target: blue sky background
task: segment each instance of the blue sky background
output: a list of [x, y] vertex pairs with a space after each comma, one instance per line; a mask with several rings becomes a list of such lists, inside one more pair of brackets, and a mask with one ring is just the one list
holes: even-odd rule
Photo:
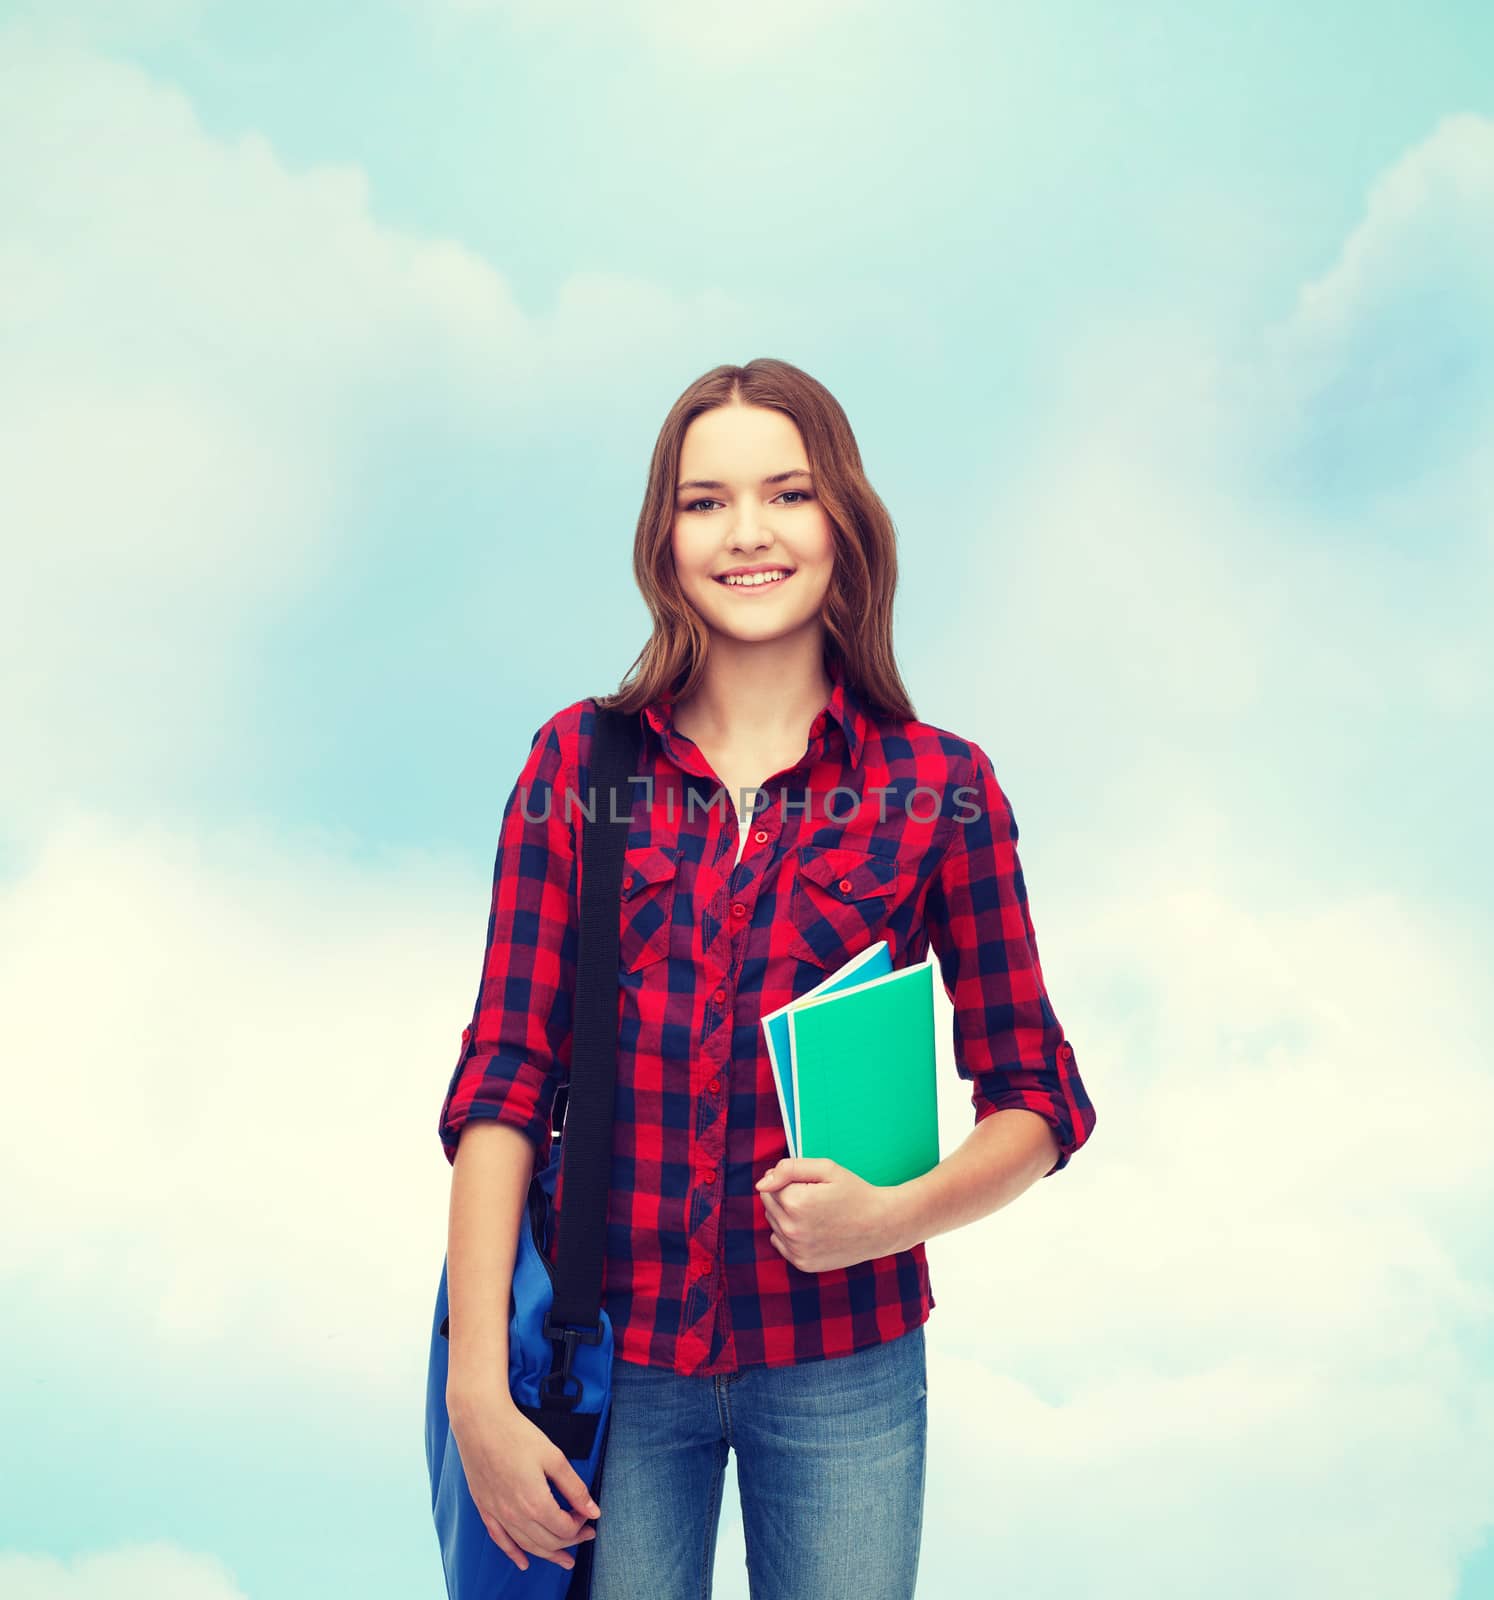
[[[13, 1469], [0, 1519], [0, 1591], [27, 1600], [438, 1595], [421, 1434], [425, 1353], [449, 1184], [435, 1121], [476, 985], [497, 820], [534, 728], [571, 699], [614, 686], [646, 636], [629, 560], [650, 448], [678, 390], [715, 363], [771, 353], [812, 370], [841, 398], [900, 536], [897, 650], [920, 716], [982, 743], [1013, 802], [1046, 977], [1100, 1115], [1073, 1167], [989, 1219], [931, 1242], [930, 1465], [919, 1594], [962, 1592], [977, 1571], [1024, 1600], [1093, 1595], [1479, 1600], [1494, 1596], [1494, 1381], [1489, 960], [1494, 878], [1484, 846], [1494, 728], [1494, 22], [1476, 5], [891, 5], [475, 0], [388, 4], [0, 3], [0, 705], [7, 757], [0, 809], [1, 1365]], [[716, 1571], [723, 1600], [747, 1595], [732, 1463]], [[940, 1124], [946, 1153], [967, 1134], [972, 1111], [946, 1050]]]

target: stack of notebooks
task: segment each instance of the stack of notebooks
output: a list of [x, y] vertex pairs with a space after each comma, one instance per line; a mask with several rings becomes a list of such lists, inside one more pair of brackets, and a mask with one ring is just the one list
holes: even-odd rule
[[924, 1174], [939, 1163], [932, 961], [894, 971], [885, 939], [854, 958], [806, 994], [761, 1018], [791, 1156], [829, 1158], [874, 1185], [895, 1185]]

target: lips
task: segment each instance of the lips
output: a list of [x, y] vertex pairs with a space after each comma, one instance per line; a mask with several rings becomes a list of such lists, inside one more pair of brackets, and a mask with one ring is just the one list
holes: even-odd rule
[[779, 575], [775, 578], [765, 581], [760, 580], [748, 583], [726, 581], [727, 575], [717, 575], [712, 579], [720, 586], [736, 592], [754, 592], [758, 590], [779, 587], [793, 575], [793, 569], [766, 569], [777, 571]]

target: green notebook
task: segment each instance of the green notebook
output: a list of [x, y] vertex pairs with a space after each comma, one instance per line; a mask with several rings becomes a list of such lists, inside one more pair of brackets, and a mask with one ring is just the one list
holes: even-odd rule
[[921, 1175], [939, 1164], [932, 963], [927, 961], [857, 985], [797, 1002], [788, 1012], [795, 1120], [799, 1156], [830, 1158], [870, 1183], [890, 1187]]

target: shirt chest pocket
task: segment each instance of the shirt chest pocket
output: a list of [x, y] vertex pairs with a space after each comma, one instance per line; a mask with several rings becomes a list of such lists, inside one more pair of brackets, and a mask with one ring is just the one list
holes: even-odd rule
[[789, 906], [789, 948], [798, 959], [834, 970], [877, 941], [902, 893], [904, 873], [895, 859], [851, 848], [806, 846], [800, 851]]
[[679, 849], [646, 844], [628, 849], [625, 854], [620, 895], [621, 911], [619, 958], [621, 969], [636, 972], [669, 954], [678, 871]]

